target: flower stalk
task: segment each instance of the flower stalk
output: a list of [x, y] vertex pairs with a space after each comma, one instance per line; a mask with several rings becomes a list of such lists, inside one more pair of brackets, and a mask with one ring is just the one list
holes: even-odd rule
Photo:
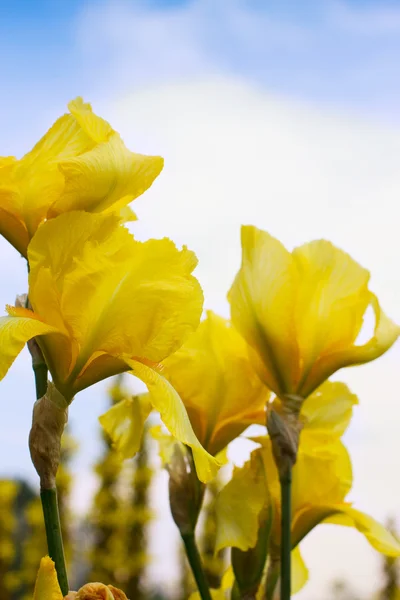
[[291, 595], [291, 498], [292, 476], [292, 467], [289, 463], [285, 472], [280, 476], [281, 494], [281, 566], [280, 589], [280, 600], [289, 600]]
[[200, 555], [195, 538], [194, 532], [188, 533], [180, 533], [185, 547], [185, 551], [194, 577], [202, 600], [211, 600], [211, 596], [206, 576], [203, 567]]
[[[40, 478], [40, 492], [46, 535], [49, 556], [54, 562], [61, 591], [64, 596], [68, 594], [69, 588], [63, 544], [55, 480], [59, 464], [61, 448], [61, 438], [67, 419], [68, 409], [63, 398], [52, 384], [47, 383], [47, 369], [42, 368], [35, 371], [36, 393], [38, 398], [34, 406], [31, 432], [29, 438], [29, 444], [32, 461]], [[30, 348], [34, 365], [35, 356]], [[38, 396], [45, 388], [44, 396]], [[46, 383], [42, 380], [46, 374]], [[37, 345], [37, 350], [41, 351]]]

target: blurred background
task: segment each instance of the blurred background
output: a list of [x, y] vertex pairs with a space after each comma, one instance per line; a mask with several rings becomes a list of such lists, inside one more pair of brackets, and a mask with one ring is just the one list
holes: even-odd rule
[[[381, 0], [138, 0], [114, 1], [0, 0], [0, 154], [21, 156], [33, 146], [76, 95], [81, 95], [120, 132], [130, 150], [165, 156], [165, 169], [149, 191], [132, 205], [140, 220], [130, 226], [139, 239], [169, 236], [179, 245], [187, 244], [199, 257], [198, 277], [205, 291], [205, 306], [229, 317], [226, 293], [240, 264], [239, 227], [247, 222], [267, 230], [291, 248], [310, 239], [325, 237], [344, 249], [372, 272], [371, 288], [378, 296], [386, 313], [400, 323], [399, 215], [400, 183], [400, 2]], [[103, 439], [97, 418], [115, 399], [115, 382], [104, 382], [80, 394], [71, 407], [60, 482], [63, 517], [69, 532], [68, 546], [75, 585], [87, 577], [122, 582], [131, 598], [150, 597], [186, 598], [191, 586], [167, 503], [167, 474], [161, 470], [155, 444], [150, 440], [139, 456], [118, 471], [107, 441]], [[24, 350], [0, 386], [0, 582], [0, 600], [30, 598], [34, 574], [45, 547], [37, 496], [38, 484], [27, 447], [34, 388], [29, 356]], [[376, 518], [400, 529], [399, 344], [374, 364], [337, 374], [361, 399], [345, 440], [353, 461], [354, 485], [349, 500]], [[356, 531], [327, 525], [318, 527], [301, 545], [310, 573], [310, 583], [296, 597], [300, 600], [395, 598], [396, 565], [385, 563]], [[13, 248], [0, 238], [0, 306], [13, 302], [15, 295], [26, 291], [26, 267]], [[203, 551], [211, 557], [213, 524], [211, 490], [208, 517], [200, 525]], [[238, 465], [247, 458], [249, 448], [239, 440], [229, 452]], [[136, 392], [143, 388], [128, 375], [117, 385]], [[209, 562], [210, 577], [219, 577], [224, 557]], [[18, 552], [14, 557], [10, 549], [16, 538]]]

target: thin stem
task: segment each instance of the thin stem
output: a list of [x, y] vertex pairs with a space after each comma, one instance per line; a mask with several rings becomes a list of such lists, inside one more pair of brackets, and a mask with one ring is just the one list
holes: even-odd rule
[[292, 468], [291, 464], [287, 464], [285, 471], [280, 478], [281, 490], [281, 566], [280, 589], [280, 600], [290, 600], [291, 592], [291, 494], [292, 472]]
[[[48, 553], [54, 562], [61, 591], [64, 597], [69, 591], [69, 587], [64, 554], [63, 544], [56, 487], [49, 489], [42, 489], [40, 494], [44, 519], [48, 549]], [[35, 377], [36, 396], [39, 400], [46, 394], [48, 385], [48, 369], [36, 340], [30, 341], [30, 349], [32, 357], [32, 365]]]
[[35, 364], [34, 361], [32, 365], [33, 369], [35, 378], [36, 394], [37, 399], [42, 398], [46, 394], [48, 382], [48, 371], [46, 363], [41, 363]]
[[184, 544], [187, 557], [194, 577], [202, 600], [211, 600], [211, 595], [199, 552], [197, 546], [194, 533], [187, 533], [185, 534], [181, 534]]
[[66, 569], [63, 545], [58, 506], [57, 495], [57, 491], [54, 487], [53, 489], [42, 489], [40, 493], [44, 518], [49, 556], [54, 561], [60, 587], [63, 596], [68, 595], [69, 587]]

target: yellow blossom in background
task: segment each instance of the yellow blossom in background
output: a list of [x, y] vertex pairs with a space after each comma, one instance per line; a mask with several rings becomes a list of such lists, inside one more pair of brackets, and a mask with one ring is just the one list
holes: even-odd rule
[[195, 255], [185, 247], [180, 252], [168, 238], [140, 243], [121, 225], [116, 217], [77, 211], [62, 215], [41, 225], [30, 244], [28, 252], [29, 267], [29, 298], [33, 310], [8, 306], [9, 316], [0, 318], [0, 378], [4, 377], [10, 365], [29, 339], [36, 336], [56, 387], [69, 404], [77, 392], [105, 378], [127, 370], [144, 381], [149, 388], [152, 406], [159, 412], [166, 426], [177, 439], [192, 447], [199, 476], [203, 481], [212, 478], [218, 468], [217, 461], [204, 451], [193, 431], [184, 406], [178, 394], [160, 372], [159, 363], [177, 350], [198, 325], [202, 309], [203, 295], [199, 283], [191, 274], [197, 263]]
[[147, 156], [133, 153], [128, 150], [119, 136], [106, 121], [93, 113], [90, 105], [78, 98], [68, 103], [69, 113], [59, 118], [32, 150], [19, 160], [12, 157], [0, 157], [0, 233], [22, 254], [26, 256], [28, 244], [38, 227], [43, 221], [65, 212], [79, 209], [91, 212], [110, 212], [123, 210], [122, 220], [131, 220], [135, 218], [132, 212], [127, 212], [124, 207], [148, 189], [163, 168], [163, 158], [156, 156]]
[[[343, 383], [326, 382], [304, 402], [301, 414], [304, 426], [301, 436], [297, 461], [293, 468], [292, 499], [292, 558], [297, 580], [304, 583], [307, 579], [307, 569], [302, 560], [298, 544], [319, 523], [331, 523], [354, 527], [363, 534], [374, 548], [380, 552], [392, 556], [400, 556], [400, 543], [381, 525], [371, 517], [359, 511], [345, 500], [352, 486], [352, 472], [350, 458], [340, 439], [350, 420], [353, 406], [358, 400]], [[231, 480], [221, 492], [217, 501], [217, 549], [230, 546], [246, 551], [257, 543], [260, 513], [269, 501], [272, 505], [273, 520], [269, 542], [269, 556], [275, 560], [280, 558], [280, 486], [278, 473], [273, 456], [270, 438], [263, 437], [254, 440], [263, 445], [252, 452], [251, 459], [241, 468], [236, 468]], [[244, 493], [247, 499], [243, 503]], [[270, 494], [264, 493], [267, 488]]]
[[[163, 374], [180, 396], [187, 411], [195, 433], [202, 445], [210, 454], [215, 455], [222, 450], [251, 424], [265, 424], [266, 413], [265, 408], [270, 394], [258, 377], [249, 358], [247, 345], [228, 320], [208, 311], [207, 317], [179, 350], [163, 361]], [[131, 456], [138, 450], [143, 423], [148, 414], [151, 398], [147, 396], [124, 400], [113, 407], [101, 418], [101, 423], [114, 442], [117, 449], [127, 457]]]
[[[375, 295], [368, 289], [369, 273], [344, 252], [325, 240], [313, 241], [297, 248], [291, 253], [277, 240], [267, 233], [252, 226], [244, 226], [241, 233], [242, 245], [242, 264], [228, 295], [231, 306], [232, 321], [251, 347], [254, 363], [264, 383], [279, 396], [296, 395], [305, 398], [333, 373], [343, 367], [369, 362], [380, 356], [390, 348], [400, 334], [400, 329], [382, 311]], [[375, 330], [373, 336], [366, 344], [356, 345], [356, 339], [361, 329], [365, 312], [370, 305], [375, 312]]]

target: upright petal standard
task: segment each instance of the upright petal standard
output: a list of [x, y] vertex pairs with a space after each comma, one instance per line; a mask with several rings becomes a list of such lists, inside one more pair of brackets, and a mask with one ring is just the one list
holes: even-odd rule
[[[163, 158], [156, 156], [147, 156], [133, 153], [128, 150], [119, 136], [106, 121], [93, 113], [90, 105], [78, 98], [68, 104], [69, 113], [59, 118], [32, 150], [19, 160], [12, 157], [0, 157], [0, 233], [25, 257], [29, 242], [39, 225], [44, 221], [65, 212], [78, 209], [93, 212], [110, 212], [119, 211], [149, 188], [163, 168]], [[125, 212], [121, 218], [132, 220], [134, 216]]]
[[180, 252], [169, 239], [137, 242], [115, 217], [77, 211], [62, 215], [41, 225], [29, 246], [29, 297], [32, 309], [8, 307], [9, 316], [0, 318], [0, 377], [4, 376], [15, 357], [29, 339], [36, 336], [56, 387], [69, 403], [77, 392], [105, 378], [128, 370], [145, 382], [151, 393], [151, 401], [169, 429], [179, 440], [192, 447], [200, 479], [210, 479], [217, 469], [215, 459], [205, 452], [194, 433], [182, 401], [172, 386], [161, 374], [159, 364], [180, 347], [185, 340], [197, 327], [202, 310], [203, 296], [199, 283], [191, 274], [197, 262], [195, 255], [185, 247]]
[[[369, 272], [356, 263], [350, 256], [326, 240], [313, 241], [297, 248], [290, 254], [278, 240], [253, 226], [243, 226], [242, 231], [242, 264], [228, 295], [231, 306], [232, 321], [251, 347], [254, 364], [266, 385], [282, 398], [288, 395], [296, 395], [305, 399], [333, 373], [343, 367], [369, 362], [379, 357], [391, 347], [400, 334], [400, 328], [384, 315], [376, 297], [368, 288]], [[375, 313], [375, 330], [371, 339], [363, 345], [357, 345], [356, 340], [361, 329], [365, 312], [370, 305]]]

